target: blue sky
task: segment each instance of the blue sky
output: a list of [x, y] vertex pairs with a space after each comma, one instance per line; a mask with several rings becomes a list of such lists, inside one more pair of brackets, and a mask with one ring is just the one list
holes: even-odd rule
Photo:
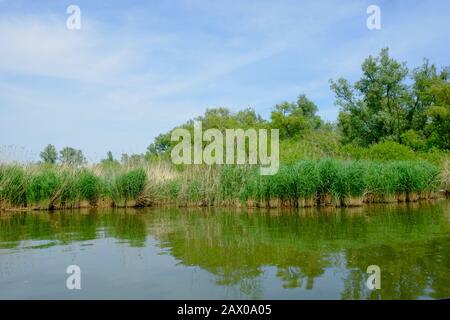
[[[110, 149], [118, 158], [122, 152], [142, 153], [156, 135], [203, 113], [206, 108], [225, 106], [233, 110], [252, 107], [266, 119], [275, 103], [294, 100], [303, 92], [319, 106], [319, 113], [325, 120], [334, 121], [339, 111], [329, 87], [329, 79], [343, 77], [353, 80], [358, 78], [362, 61], [370, 54], [376, 55], [382, 47], [390, 47], [391, 55], [413, 67], [418, 66], [425, 56], [438, 66], [450, 65], [450, 2], [445, 0], [361, 1], [243, 1], [158, 1], [42, 0], [36, 1], [0, 0], [0, 152], [3, 156], [34, 160], [49, 142], [59, 149], [67, 145], [82, 149], [89, 161], [98, 161]], [[81, 30], [66, 29], [67, 8], [72, 3], [81, 8]], [[381, 7], [381, 30], [367, 30], [367, 6], [375, 4]]]

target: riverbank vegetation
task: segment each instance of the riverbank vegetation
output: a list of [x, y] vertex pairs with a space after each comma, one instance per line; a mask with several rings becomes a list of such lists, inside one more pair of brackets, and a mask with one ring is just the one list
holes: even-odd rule
[[390, 57], [387, 49], [383, 49], [377, 57], [370, 56], [362, 64], [362, 77], [353, 84], [344, 79], [331, 80], [330, 84], [340, 110], [336, 123], [327, 123], [317, 115], [318, 107], [302, 93], [295, 102], [283, 102], [274, 106], [269, 120], [265, 120], [251, 108], [235, 112], [225, 108], [206, 109], [205, 114], [178, 126], [193, 132], [195, 121], [200, 121], [204, 130], [215, 128], [223, 131], [227, 129], [279, 129], [281, 167], [275, 176], [260, 176], [257, 166], [240, 166], [172, 165], [169, 154], [176, 143], [170, 140], [172, 130], [157, 136], [143, 154], [123, 154], [119, 162], [110, 151], [99, 164], [88, 164], [81, 150], [67, 147], [59, 152], [50, 144], [40, 153], [42, 162], [23, 165], [0, 163], [0, 207], [5, 208], [26, 209], [33, 208], [40, 209], [108, 206], [126, 207], [142, 205], [296, 207], [323, 205], [346, 206], [360, 205], [365, 202], [414, 201], [433, 198], [441, 194], [448, 195], [450, 183], [450, 67], [438, 68], [425, 59], [422, 66], [409, 70], [406, 65]]
[[278, 173], [272, 176], [261, 176], [257, 167], [251, 166], [191, 166], [181, 169], [167, 163], [154, 164], [150, 163], [133, 166], [124, 166], [96, 165], [89, 168], [60, 165], [37, 164], [28, 166], [8, 165], [0, 165], [0, 204], [2, 208], [43, 209], [98, 207], [159, 206], [164, 205], [175, 206], [302, 207], [332, 205], [337, 206], [355, 206], [375, 202], [402, 202], [436, 198], [445, 187], [443, 181], [449, 177], [442, 177], [443, 171], [436, 166], [425, 161], [383, 161], [325, 158], [320, 160], [300, 160], [295, 163], [282, 165]]

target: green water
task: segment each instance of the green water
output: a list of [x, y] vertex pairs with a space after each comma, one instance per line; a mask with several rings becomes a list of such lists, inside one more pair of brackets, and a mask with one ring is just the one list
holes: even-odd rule
[[[350, 209], [301, 209], [293, 211], [185, 209], [137, 209], [15, 213], [0, 213], [0, 299], [29, 298], [87, 299], [91, 298], [184, 299], [421, 299], [450, 297], [450, 200], [441, 200], [436, 202], [405, 205], [376, 205]], [[66, 285], [66, 267], [75, 264], [81, 268], [81, 290], [67, 290]], [[368, 265], [378, 265], [381, 270], [381, 290], [369, 290], [366, 285]]]

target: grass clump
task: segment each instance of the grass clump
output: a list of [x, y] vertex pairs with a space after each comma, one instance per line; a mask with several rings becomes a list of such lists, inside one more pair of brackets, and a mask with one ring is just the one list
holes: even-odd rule
[[136, 203], [138, 199], [142, 194], [145, 188], [147, 180], [147, 176], [145, 171], [141, 168], [136, 168], [138, 169], [133, 169], [127, 172], [123, 172], [118, 175], [115, 182], [116, 186], [116, 201], [119, 203], [123, 201], [126, 207], [128, 202], [132, 201]]
[[96, 206], [101, 194], [102, 188], [102, 184], [101, 179], [92, 172], [86, 169], [82, 169], [80, 173], [77, 175], [76, 180], [75, 188], [78, 193], [81, 200], [85, 200], [92, 206]]
[[318, 203], [324, 205], [328, 205], [332, 203], [332, 196], [336, 196], [339, 197], [339, 191], [340, 170], [342, 170], [341, 162], [338, 160], [330, 158], [326, 158], [317, 162], [317, 167], [319, 178], [318, 191], [317, 189], [318, 197]]
[[53, 208], [55, 204], [62, 186], [62, 182], [60, 178], [52, 168], [45, 168], [36, 174], [32, 175], [29, 181], [26, 191], [27, 206], [37, 206], [43, 208]]
[[[52, 165], [0, 165], [0, 207], [5, 208], [22, 208], [26, 207], [40, 209], [69, 208], [103, 206], [130, 206], [160, 204], [167, 204], [181, 206], [211, 206], [302, 207], [320, 205], [351, 206], [369, 202], [413, 201], [437, 197], [440, 188], [448, 188], [448, 172], [428, 162], [416, 160], [398, 161], [343, 160], [332, 158], [326, 158], [319, 160], [301, 160], [291, 164], [282, 164], [277, 174], [270, 176], [262, 176], [258, 166], [243, 165], [205, 166], [196, 166], [164, 171], [171, 174], [159, 174], [157, 169], [148, 166], [136, 167], [106, 167], [78, 168], [70, 166]], [[150, 178], [153, 183], [147, 183]]]
[[9, 166], [5, 165], [0, 165], [0, 207], [22, 207], [26, 206], [26, 192], [28, 180], [28, 177], [23, 167], [16, 165]]
[[297, 202], [298, 206], [312, 206], [315, 204], [316, 198], [320, 183], [320, 177], [317, 166], [315, 161], [309, 160], [301, 161], [294, 165], [294, 169], [296, 184], [296, 190]]

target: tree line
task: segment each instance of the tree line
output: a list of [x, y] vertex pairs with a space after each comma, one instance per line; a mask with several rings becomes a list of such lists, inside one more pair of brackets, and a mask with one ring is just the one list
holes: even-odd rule
[[[269, 120], [265, 120], [251, 108], [235, 112], [223, 107], [209, 109], [202, 115], [186, 122], [178, 127], [193, 131], [195, 121], [202, 122], [203, 129], [216, 128], [221, 130], [237, 128], [247, 129], [254, 128], [279, 129], [280, 140], [300, 140], [307, 135], [311, 135], [327, 132], [338, 137], [341, 144], [359, 147], [368, 147], [381, 142], [393, 142], [404, 145], [416, 151], [427, 151], [434, 149], [448, 151], [450, 147], [450, 67], [446, 66], [439, 69], [425, 58], [421, 66], [409, 70], [405, 62], [400, 62], [389, 56], [389, 48], [383, 48], [377, 56], [370, 56], [364, 60], [361, 66], [362, 76], [354, 84], [343, 78], [330, 81], [330, 87], [335, 96], [335, 104], [341, 108], [336, 123], [326, 123], [317, 114], [318, 106], [302, 93], [295, 102], [283, 102], [273, 107]], [[176, 143], [170, 140], [172, 131], [158, 135], [143, 154], [122, 155], [121, 162], [133, 162], [167, 154]], [[55, 147], [50, 144], [41, 154], [41, 159], [45, 162], [55, 163], [58, 159], [61, 163], [81, 164], [86, 161], [81, 151], [67, 147], [61, 150], [58, 157]], [[110, 151], [102, 162], [117, 163]]]

